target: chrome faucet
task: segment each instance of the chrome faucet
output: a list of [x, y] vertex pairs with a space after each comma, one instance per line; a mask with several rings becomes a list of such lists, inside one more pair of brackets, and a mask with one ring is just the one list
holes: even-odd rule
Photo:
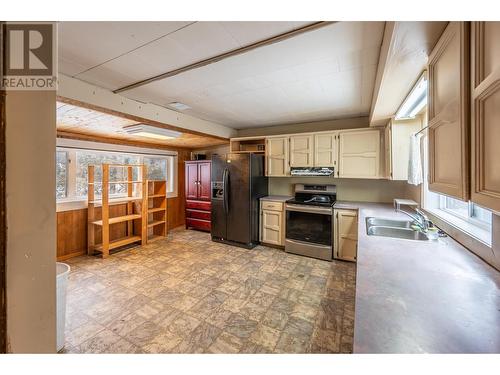
[[396, 207], [396, 211], [399, 212], [406, 214], [408, 216], [413, 219], [414, 224], [416, 224], [423, 232], [427, 232], [429, 228], [429, 220], [426, 214], [421, 210], [417, 208], [415, 208], [415, 214], [412, 214], [406, 211]]

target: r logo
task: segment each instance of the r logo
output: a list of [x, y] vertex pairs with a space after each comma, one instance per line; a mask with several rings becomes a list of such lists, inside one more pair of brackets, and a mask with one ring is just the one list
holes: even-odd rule
[[53, 72], [52, 62], [53, 42], [53, 24], [5, 24], [5, 30], [6, 52], [9, 57], [5, 60], [4, 73], [7, 76], [36, 75], [47, 75], [52, 76]]

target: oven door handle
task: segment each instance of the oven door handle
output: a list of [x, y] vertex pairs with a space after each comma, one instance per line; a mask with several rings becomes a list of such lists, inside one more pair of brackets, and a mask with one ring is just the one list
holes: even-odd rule
[[332, 209], [330, 208], [322, 208], [314, 207], [316, 208], [309, 207], [305, 207], [300, 205], [286, 204], [286, 211], [301, 212], [317, 214], [330, 215], [332, 215]]
[[286, 237], [286, 241], [293, 244], [317, 248], [320, 249], [331, 249], [332, 247], [332, 246], [313, 243], [311, 242], [294, 240], [287, 238]]

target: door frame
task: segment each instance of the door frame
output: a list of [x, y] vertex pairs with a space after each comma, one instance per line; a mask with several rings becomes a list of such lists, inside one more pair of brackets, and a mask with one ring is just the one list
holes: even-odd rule
[[[6, 221], [6, 140], [5, 136], [6, 124], [5, 116], [6, 112], [5, 106], [6, 102], [5, 99], [6, 95], [4, 90], [0, 90], [0, 353], [7, 353], [7, 338], [6, 303], [6, 248], [7, 244]], [[3, 43], [2, 31], [3, 29], [3, 22], [0, 22], [0, 42]], [[0, 70], [0, 80], [2, 77], [2, 73]], [[4, 50], [2, 45], [0, 51]], [[0, 59], [4, 59], [1, 54]]]

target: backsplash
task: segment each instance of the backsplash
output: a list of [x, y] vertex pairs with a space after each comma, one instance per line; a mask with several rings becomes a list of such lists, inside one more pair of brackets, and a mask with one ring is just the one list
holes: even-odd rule
[[406, 181], [396, 181], [372, 179], [342, 179], [327, 177], [271, 177], [269, 180], [269, 195], [293, 195], [293, 185], [297, 183], [316, 184], [335, 184], [337, 187], [337, 200], [352, 201], [379, 202], [392, 202], [394, 198], [401, 198], [406, 197], [407, 191], [407, 185]]

